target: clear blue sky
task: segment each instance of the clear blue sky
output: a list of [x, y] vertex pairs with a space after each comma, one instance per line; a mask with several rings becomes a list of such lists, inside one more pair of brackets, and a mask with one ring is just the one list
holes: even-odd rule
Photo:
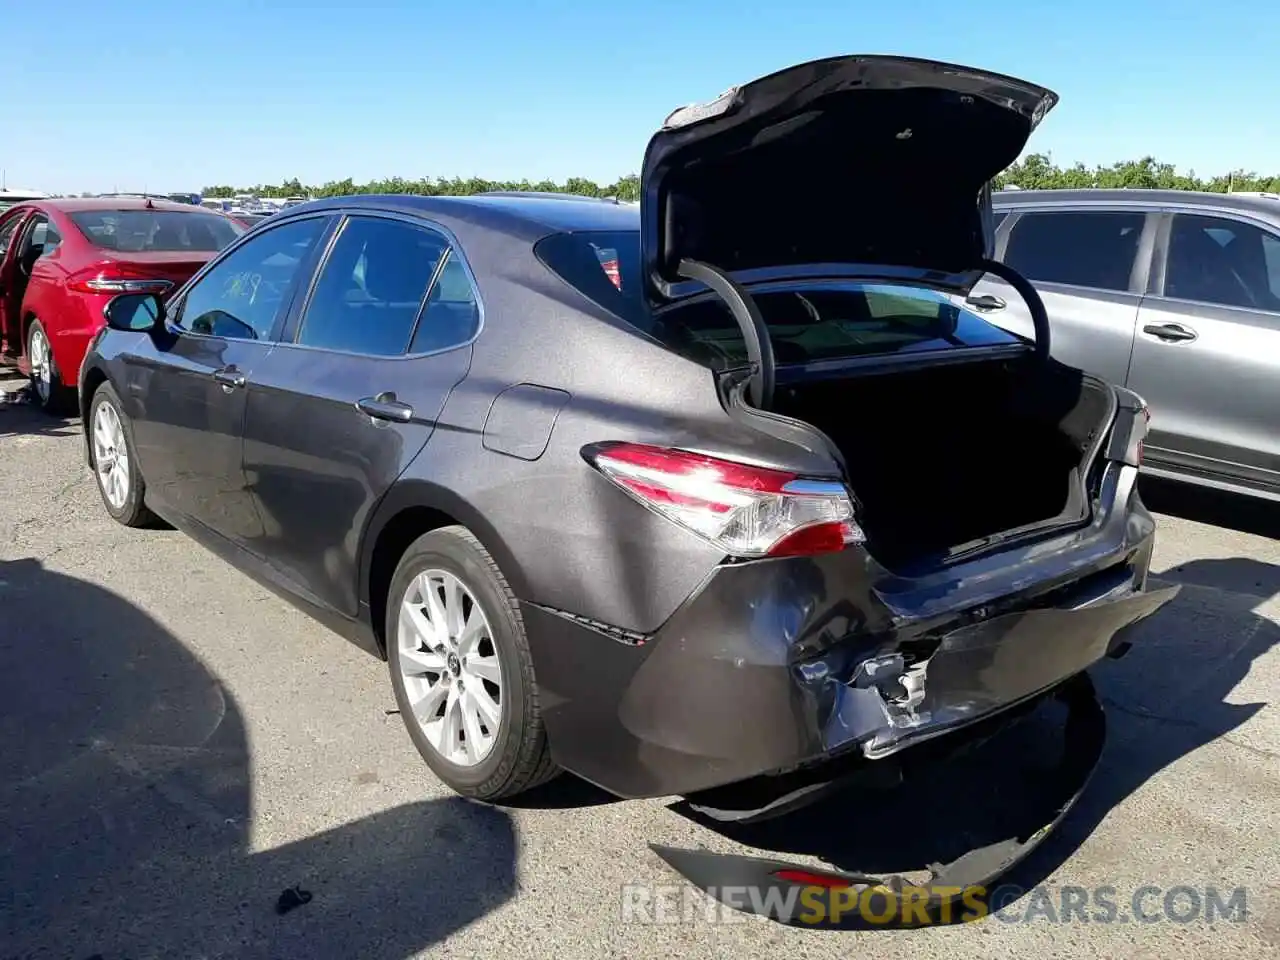
[[1029, 145], [1061, 162], [1098, 163], [1151, 155], [1205, 175], [1242, 167], [1268, 173], [1280, 170], [1280, 4], [1273, 0], [1080, 0], [1050, 3], [1033, 0], [803, 0], [766, 4], [730, 0], [563, 2], [540, 0], [298, 2], [227, 0], [65, 0], [24, 4], [8, 0], [1, 58], [0, 163], [10, 185], [50, 191], [198, 189], [206, 185], [395, 176], [588, 177], [603, 183], [637, 170], [647, 138], [670, 110], [792, 63], [839, 53], [896, 53], [950, 60], [1020, 76], [1057, 90], [1063, 99]]

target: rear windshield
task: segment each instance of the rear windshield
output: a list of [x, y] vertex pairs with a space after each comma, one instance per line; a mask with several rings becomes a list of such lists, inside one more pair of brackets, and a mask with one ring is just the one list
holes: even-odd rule
[[[957, 305], [947, 296], [932, 290], [896, 285], [842, 281], [781, 290], [776, 288], [752, 294], [767, 324], [778, 365], [797, 364], [852, 357], [1019, 343], [1018, 338]], [[746, 344], [737, 323], [724, 302], [715, 296], [650, 314], [640, 288], [639, 232], [611, 233], [584, 232], [553, 235], [539, 242], [537, 254], [548, 267], [589, 298], [683, 355], [717, 369], [739, 365], [747, 359]]]
[[68, 215], [94, 246], [109, 250], [131, 252], [217, 252], [245, 231], [243, 227], [226, 218], [194, 210], [190, 211], [122, 210], [80, 211]]

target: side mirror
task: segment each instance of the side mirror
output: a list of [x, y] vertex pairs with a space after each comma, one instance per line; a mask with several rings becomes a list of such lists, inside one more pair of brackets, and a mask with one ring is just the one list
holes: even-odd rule
[[116, 330], [138, 332], [152, 331], [162, 322], [164, 315], [164, 306], [159, 297], [153, 294], [139, 294], [121, 294], [111, 299], [104, 308], [103, 313], [109, 327]]

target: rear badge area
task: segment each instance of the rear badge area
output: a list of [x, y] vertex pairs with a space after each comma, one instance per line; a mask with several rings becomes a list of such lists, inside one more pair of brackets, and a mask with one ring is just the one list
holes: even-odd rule
[[927, 756], [912, 764], [912, 750], [875, 764], [901, 764], [900, 777], [879, 788], [864, 780], [805, 807], [802, 814], [749, 823], [727, 822], [684, 801], [673, 808], [736, 843], [780, 856], [751, 856], [650, 844], [652, 850], [675, 872], [716, 904], [794, 927], [835, 930], [899, 929], [977, 921], [1003, 906], [993, 901], [994, 885], [1048, 837], [1081, 797], [1100, 759], [1106, 735], [1105, 714], [1088, 674], [1080, 674], [1057, 689], [1055, 693], [987, 738], [968, 741], [942, 764]]

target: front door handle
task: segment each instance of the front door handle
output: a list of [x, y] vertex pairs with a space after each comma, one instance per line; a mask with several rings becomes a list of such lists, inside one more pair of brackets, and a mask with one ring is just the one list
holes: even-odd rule
[[987, 311], [1000, 310], [1004, 309], [1007, 305], [1006, 301], [999, 297], [989, 294], [970, 296], [965, 299], [965, 304], [981, 311]]
[[397, 400], [394, 392], [382, 392], [374, 397], [369, 397], [358, 400], [355, 405], [358, 410], [372, 418], [378, 420], [406, 423], [411, 421], [414, 415], [414, 411], [411, 405]]
[[1156, 337], [1161, 340], [1169, 342], [1183, 342], [1196, 340], [1198, 335], [1195, 331], [1182, 325], [1174, 323], [1166, 324], [1148, 324], [1142, 328], [1144, 333]]
[[213, 377], [222, 387], [225, 392], [230, 393], [233, 389], [242, 388], [246, 385], [246, 377], [233, 364], [213, 372]]

